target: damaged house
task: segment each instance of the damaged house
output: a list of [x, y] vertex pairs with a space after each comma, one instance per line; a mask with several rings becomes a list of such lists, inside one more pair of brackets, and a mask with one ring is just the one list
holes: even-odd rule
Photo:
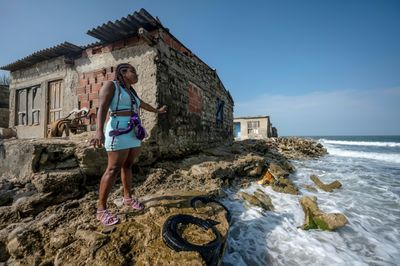
[[64, 118], [74, 110], [88, 108], [88, 114], [83, 120], [81, 127], [88, 131], [95, 131], [99, 92], [105, 81], [113, 79], [115, 66], [120, 63], [130, 63], [136, 68], [140, 79], [134, 87], [143, 100], [156, 107], [168, 105], [168, 113], [161, 115], [146, 112], [142, 112], [142, 119], [149, 136], [145, 143], [153, 153], [159, 156], [164, 154], [177, 155], [228, 142], [233, 141], [233, 99], [220, 80], [215, 70], [211, 68], [173, 36], [162, 24], [145, 10], [141, 10], [113, 22], [108, 22], [90, 30], [86, 33], [100, 41], [83, 47], [66, 42], [37, 52], [0, 68], [11, 72], [9, 107], [10, 112], [9, 127], [16, 130], [18, 138], [47, 138], [49, 127], [54, 121]]
[[0, 128], [8, 128], [9, 116], [9, 89], [8, 85], [0, 85]]

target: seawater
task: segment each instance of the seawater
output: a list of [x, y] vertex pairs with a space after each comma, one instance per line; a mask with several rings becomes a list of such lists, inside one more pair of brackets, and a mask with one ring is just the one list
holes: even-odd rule
[[[228, 238], [228, 246], [223, 259], [223, 265], [400, 265], [400, 136], [357, 136], [331, 137], [312, 137], [327, 148], [329, 154], [321, 158], [303, 161], [292, 161], [296, 168], [296, 172], [290, 175], [290, 179], [299, 187], [301, 195], [291, 195], [275, 192], [269, 187], [263, 187], [255, 183], [248, 188], [239, 190], [250, 193], [260, 188], [270, 196], [275, 207], [274, 211], [263, 211], [256, 207], [247, 208], [236, 196], [237, 190], [227, 190], [228, 198], [222, 202], [231, 210], [233, 219]], [[297, 227], [303, 225], [304, 213], [299, 203], [300, 198], [307, 195], [316, 196], [320, 210], [327, 212], [342, 212], [350, 222], [344, 227], [332, 232], [316, 230], [303, 231]], [[308, 177], [316, 173], [325, 184], [339, 179], [343, 186], [331, 193], [322, 191], [310, 192], [303, 188], [304, 184], [315, 185]]]

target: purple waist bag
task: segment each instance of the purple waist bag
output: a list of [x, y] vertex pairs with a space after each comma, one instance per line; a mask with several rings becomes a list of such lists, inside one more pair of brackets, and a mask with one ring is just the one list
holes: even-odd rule
[[146, 132], [142, 125], [141, 126], [141, 121], [139, 116], [137, 113], [133, 113], [133, 114], [130, 118], [130, 120], [128, 124], [128, 127], [124, 129], [119, 129], [111, 130], [109, 133], [109, 137], [118, 136], [122, 134], [125, 134], [129, 132], [133, 129], [135, 129], [135, 133], [136, 137], [140, 140], [143, 140], [146, 136]]

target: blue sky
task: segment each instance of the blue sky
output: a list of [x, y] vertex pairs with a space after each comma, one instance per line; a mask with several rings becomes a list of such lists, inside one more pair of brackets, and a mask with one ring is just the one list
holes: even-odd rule
[[97, 40], [85, 34], [90, 29], [108, 21], [118, 19], [143, 7], [154, 16], [158, 16], [166, 27], [191, 50], [217, 71], [221, 79], [235, 100], [235, 116], [270, 115], [273, 123], [278, 129], [280, 135], [349, 135], [400, 134], [400, 34], [400, 1], [396, 0], [334, 0], [304, 0], [260, 1], [204, 0], [200, 1], [162, 0], [69, 1], [45, 0], [0, 0], [0, 21], [2, 36], [0, 40], [0, 66], [6, 65], [39, 50], [67, 41], [81, 46]]

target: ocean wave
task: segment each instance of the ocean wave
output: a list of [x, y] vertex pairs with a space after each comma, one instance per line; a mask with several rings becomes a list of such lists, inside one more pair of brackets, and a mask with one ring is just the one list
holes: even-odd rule
[[400, 147], [400, 143], [394, 142], [384, 142], [356, 141], [348, 141], [334, 140], [320, 139], [319, 141], [323, 143], [321, 144], [328, 144], [343, 145], [362, 146], [368, 146], [387, 147]]
[[331, 155], [339, 156], [343, 157], [347, 157], [360, 158], [376, 160], [384, 161], [394, 163], [399, 163], [400, 165], [400, 154], [390, 153], [381, 153], [371, 152], [351, 151], [328, 147], [328, 153]]

